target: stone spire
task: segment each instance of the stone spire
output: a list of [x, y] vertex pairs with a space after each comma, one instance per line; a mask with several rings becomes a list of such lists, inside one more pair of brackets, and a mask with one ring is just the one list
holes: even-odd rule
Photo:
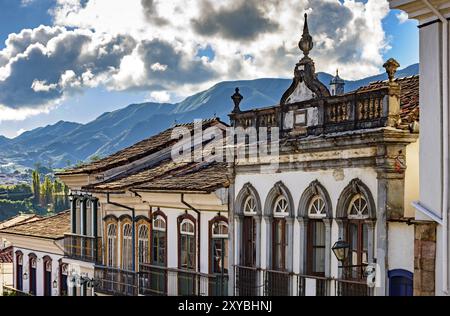
[[310, 53], [314, 46], [313, 39], [309, 32], [308, 15], [304, 14], [305, 19], [303, 33], [298, 45], [304, 56], [295, 66], [293, 83], [291, 85], [281, 98], [280, 105], [283, 106], [287, 104], [291, 104], [324, 97], [330, 96], [330, 93], [327, 87], [319, 81], [315, 72], [315, 65], [313, 60], [309, 56]]
[[308, 21], [308, 16], [305, 12], [304, 18], [305, 16], [305, 20], [304, 27], [302, 37], [299, 43], [299, 47], [300, 49], [303, 53], [306, 58], [310, 57], [309, 56], [310, 51], [313, 49], [314, 45], [312, 37], [309, 32]]

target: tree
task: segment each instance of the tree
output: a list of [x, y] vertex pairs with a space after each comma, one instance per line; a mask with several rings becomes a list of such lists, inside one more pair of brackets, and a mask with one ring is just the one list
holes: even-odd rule
[[35, 205], [39, 205], [40, 201], [40, 189], [41, 185], [40, 182], [40, 178], [38, 170], [34, 170], [32, 174], [32, 186], [34, 197], [34, 203]]
[[53, 203], [53, 184], [50, 178], [51, 177], [46, 176], [42, 185], [41, 189], [42, 195], [41, 193], [42, 201], [42, 206], [45, 207]]

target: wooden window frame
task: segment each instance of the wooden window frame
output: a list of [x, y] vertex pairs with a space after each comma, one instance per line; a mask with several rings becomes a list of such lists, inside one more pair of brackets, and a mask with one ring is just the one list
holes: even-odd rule
[[[33, 295], [37, 295], [37, 258], [36, 254], [32, 253], [30, 253], [29, 256], [29, 293]], [[35, 260], [36, 267], [34, 268], [32, 266], [33, 260]], [[35, 270], [34, 277], [32, 277], [32, 270], [33, 268]], [[34, 282], [34, 287], [33, 285]]]
[[313, 271], [314, 269], [314, 259], [315, 249], [317, 248], [321, 248], [326, 249], [326, 245], [322, 247], [319, 247], [314, 245], [314, 239], [316, 232], [315, 228], [315, 224], [320, 223], [324, 224], [323, 220], [319, 219], [311, 219], [308, 221], [307, 236], [307, 274], [313, 276], [321, 277], [325, 277], [325, 272], [321, 272], [323, 273]]
[[[242, 243], [241, 241], [242, 250], [241, 265], [251, 268], [256, 268], [257, 262], [256, 254], [257, 240], [256, 231], [257, 225], [256, 220], [254, 216], [244, 216], [242, 226]], [[248, 232], [248, 222], [251, 221], [253, 222], [251, 224], [253, 232], [252, 236], [250, 236], [250, 232]], [[251, 264], [246, 260], [250, 258], [249, 257], [248, 251], [251, 250], [251, 258]], [[249, 247], [249, 241], [251, 241], [251, 249]]]
[[[50, 256], [45, 256], [42, 261], [43, 262], [42, 267], [43, 265], [43, 284], [44, 292], [43, 290], [44, 296], [52, 296], [52, 281], [53, 265], [52, 267], [53, 262], [52, 258], [48, 257]], [[50, 263], [50, 267], [51, 267], [50, 271], [47, 271], [47, 264]], [[47, 276], [47, 273], [50, 272], [50, 279], [48, 281]], [[46, 291], [48, 290], [47, 285], [49, 286], [50, 290], [50, 292]], [[47, 280], [49, 283], [50, 284], [46, 284]]]
[[136, 244], [133, 244], [133, 234], [132, 236], [133, 229], [133, 225], [132, 220], [131, 220], [127, 217], [120, 221], [120, 249], [119, 254], [120, 252], [119, 260], [120, 258], [120, 265], [121, 269], [128, 271], [132, 271], [132, 266], [131, 267], [125, 267], [124, 256], [125, 231], [125, 227], [129, 226], [131, 231], [130, 239], [129, 241], [130, 247], [129, 251], [130, 251], [129, 255], [131, 262], [131, 266], [132, 264], [133, 248]]
[[[104, 229], [105, 243], [106, 247], [105, 248], [104, 260], [104, 264], [106, 267], [110, 267], [115, 268], [118, 266], [118, 254], [117, 256], [118, 250], [118, 236], [119, 230], [118, 219], [115, 217], [108, 217], [105, 221]], [[109, 234], [109, 226], [114, 224], [116, 228], [116, 232], [114, 240], [114, 253], [112, 259], [113, 257], [113, 264], [111, 267], [109, 264], [109, 245], [110, 241]]]
[[152, 228], [149, 220], [145, 219], [140, 219], [136, 224], [136, 230], [137, 234], [136, 243], [135, 248], [136, 246], [136, 261], [139, 267], [141, 263], [140, 260], [140, 231], [142, 227], [146, 227], [148, 231], [148, 236], [147, 240], [148, 244], [147, 253], [147, 260], [146, 262], [142, 262], [142, 264], [151, 264], [151, 252], [152, 248], [151, 243]]
[[[277, 271], [287, 271], [286, 263], [287, 241], [286, 235], [287, 229], [287, 223], [286, 218], [280, 218], [274, 217], [272, 223], [272, 270]], [[279, 224], [281, 227], [281, 241], [279, 246], [277, 242]], [[280, 252], [281, 258], [278, 258], [277, 253], [277, 248], [280, 247]], [[281, 259], [281, 266], [279, 267], [276, 266], [276, 262], [278, 262], [278, 259]]]
[[[17, 251], [15, 252], [16, 266], [16, 286], [19, 291], [23, 291], [23, 266], [24, 268], [23, 261], [23, 255], [22, 251]], [[20, 267], [21, 272], [19, 275], [19, 265]], [[19, 288], [19, 282], [21, 286]], [[19, 281], [20, 278], [20, 283]]]
[[[67, 282], [69, 276], [68, 273], [68, 264], [62, 262], [62, 259], [60, 259], [59, 262], [59, 271], [58, 275], [59, 281], [59, 296], [68, 296], [68, 290], [69, 288]], [[63, 295], [63, 283], [64, 285], [63, 278], [63, 267], [66, 267], [67, 269], [67, 274], [66, 287], [66, 291], [67, 289], [66, 295]]]
[[[350, 230], [351, 225], [357, 225], [357, 262], [355, 263], [351, 262], [352, 258], [351, 259], [352, 249], [350, 249], [349, 253], [349, 257], [347, 260], [347, 265], [353, 265], [362, 266], [363, 264], [362, 260], [364, 251], [364, 226], [368, 226], [365, 220], [348, 219], [346, 223], [346, 227], [345, 229], [346, 235], [346, 239], [351, 248], [352, 242]], [[359, 274], [359, 277], [355, 278], [352, 276], [352, 270], [350, 270], [351, 273], [347, 273], [347, 278], [351, 280], [364, 280], [364, 276], [362, 274], [362, 268]], [[366, 250], [370, 251], [369, 249]]]

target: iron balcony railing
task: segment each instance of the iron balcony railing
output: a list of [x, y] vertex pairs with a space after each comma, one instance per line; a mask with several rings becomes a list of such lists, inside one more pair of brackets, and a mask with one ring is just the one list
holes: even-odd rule
[[258, 268], [239, 266], [235, 266], [235, 295], [245, 297], [256, 296], [260, 296], [261, 289], [264, 288], [264, 284], [262, 280], [260, 275], [262, 271]]
[[66, 234], [64, 240], [64, 246], [65, 254], [68, 258], [81, 261], [93, 263], [100, 263], [102, 260], [102, 243], [101, 238], [90, 237], [77, 235], [73, 234]]
[[291, 296], [291, 290], [292, 275], [288, 272], [276, 271], [266, 270], [264, 272], [265, 296]]
[[138, 287], [137, 282], [138, 278], [138, 274], [132, 271], [129, 271], [108, 267], [95, 266], [95, 292], [109, 295], [118, 296], [138, 296]]
[[341, 280], [334, 280], [335, 284], [335, 295], [338, 296], [373, 296], [373, 289], [372, 289], [368, 287], [366, 282], [361, 281], [343, 280], [339, 279]]
[[139, 275], [139, 294], [147, 296], [224, 296], [228, 295], [228, 282], [229, 278], [227, 274], [221, 275], [212, 275], [202, 274], [194, 271], [174, 269], [155, 266], [145, 264], [141, 264]]
[[253, 268], [249, 267], [235, 266], [235, 289], [234, 294], [237, 296], [373, 296], [373, 289], [369, 288], [364, 280], [349, 280], [297, 274], [281, 271], [276, 271]]
[[297, 275], [298, 289], [298, 296], [330, 296], [331, 291], [330, 291], [332, 279], [324, 277], [313, 276], [303, 275]]

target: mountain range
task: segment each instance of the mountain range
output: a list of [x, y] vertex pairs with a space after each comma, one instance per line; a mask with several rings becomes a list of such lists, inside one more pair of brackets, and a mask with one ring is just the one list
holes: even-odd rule
[[[81, 161], [85, 161], [95, 156], [104, 157], [153, 135], [171, 126], [176, 122], [181, 123], [217, 116], [228, 123], [228, 115], [233, 107], [231, 97], [235, 88], [239, 87], [244, 99], [240, 106], [242, 110], [278, 104], [283, 92], [291, 85], [292, 79], [258, 79], [246, 81], [232, 81], [222, 82], [205, 91], [196, 94], [179, 103], [174, 104], [166, 103], [151, 103], [133, 104], [113, 112], [105, 113], [96, 119], [86, 124], [61, 121], [55, 124], [28, 131], [13, 139], [0, 136], [0, 166], [13, 163], [17, 167], [32, 167], [38, 162], [44, 165], [59, 168], [67, 167]], [[355, 81], [346, 81], [346, 92], [353, 91], [374, 81], [387, 80], [387, 75], [384, 73], [379, 75], [370, 77]], [[415, 64], [397, 72], [397, 78], [419, 74], [419, 64]], [[326, 73], [319, 73], [318, 77], [324, 84], [328, 85], [334, 76]]]

